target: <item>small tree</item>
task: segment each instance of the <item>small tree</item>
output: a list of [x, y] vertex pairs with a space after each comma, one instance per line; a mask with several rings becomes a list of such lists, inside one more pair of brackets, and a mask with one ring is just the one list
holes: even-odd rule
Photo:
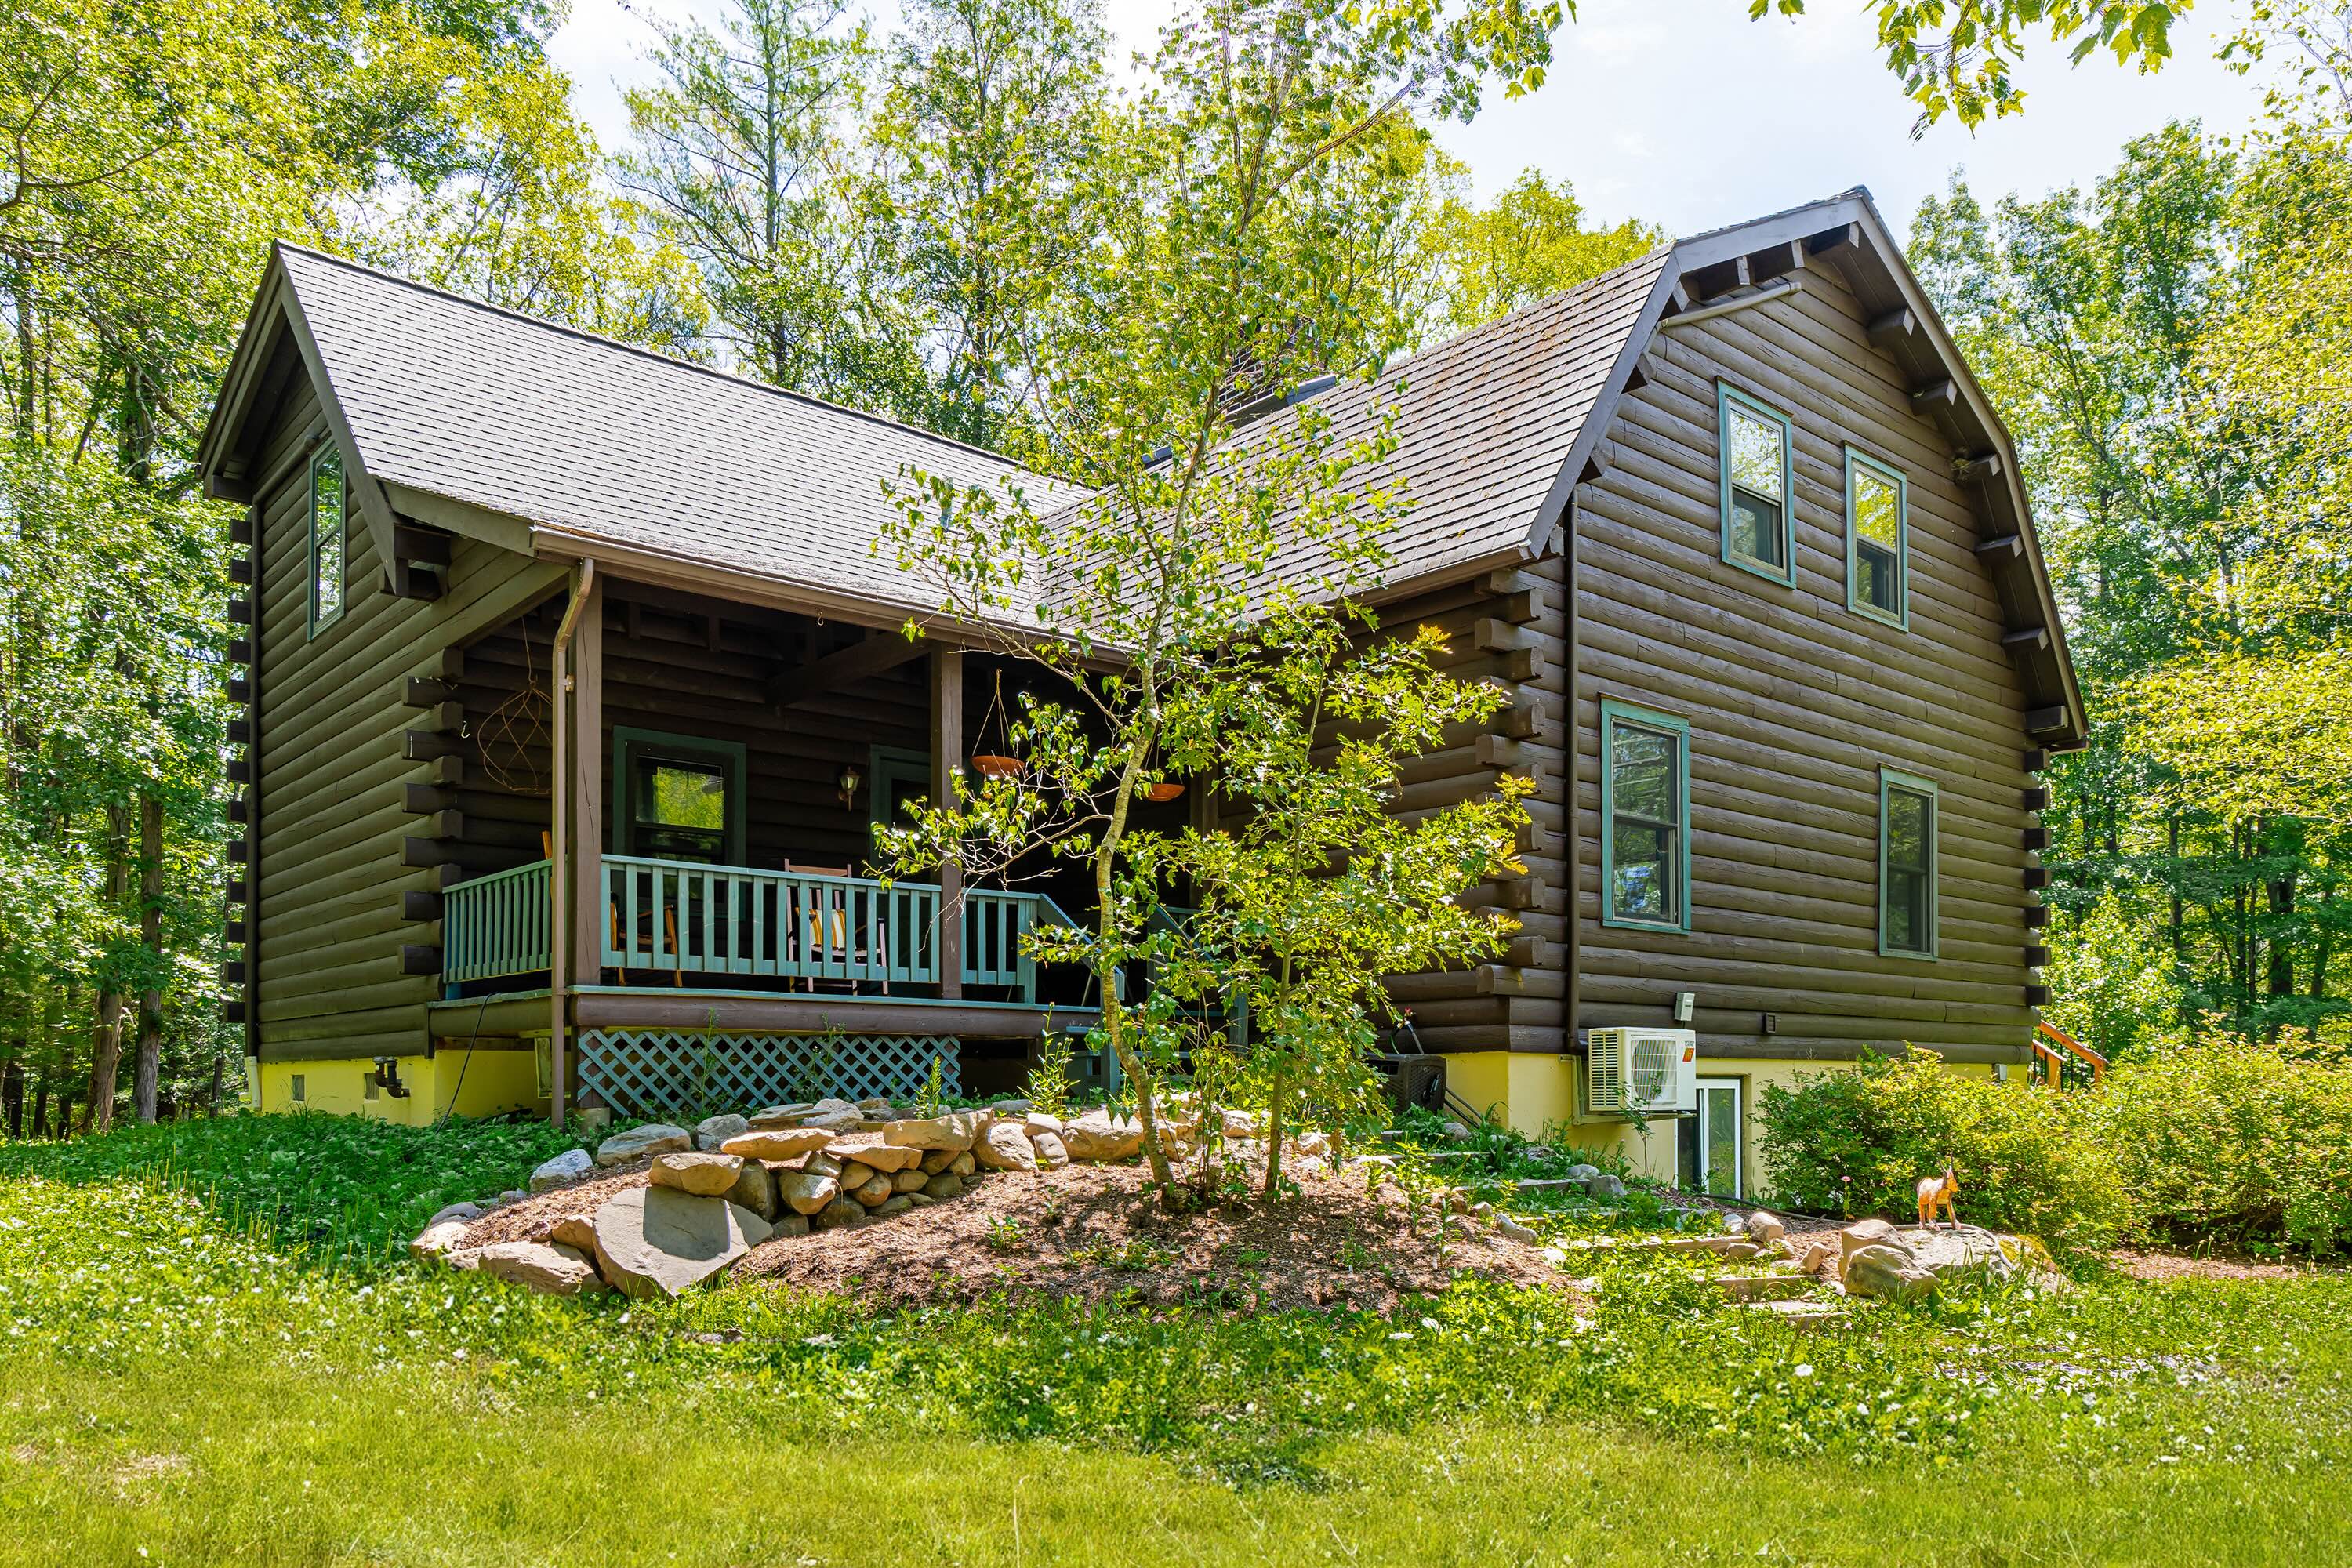
[[1435, 627], [1358, 648], [1346, 616], [1307, 609], [1256, 629], [1172, 726], [1184, 749], [1218, 756], [1220, 788], [1243, 809], [1241, 820], [1218, 831], [1187, 833], [1167, 851], [1169, 868], [1190, 875], [1200, 907], [1187, 929], [1186, 962], [1167, 965], [1162, 988], [1196, 1002], [1245, 1000], [1249, 1025], [1237, 1042], [1247, 1085], [1268, 1110], [1267, 1194], [1276, 1192], [1286, 1125], [1318, 1112], [1331, 1125], [1369, 1098], [1368, 1050], [1376, 1019], [1393, 1013], [1381, 977], [1485, 960], [1499, 952], [1516, 923], [1502, 910], [1465, 907], [1462, 897], [1491, 876], [1525, 872], [1514, 855], [1528, 784], [1507, 775], [1499, 791], [1411, 819], [1397, 813], [1401, 763], [1439, 746], [1450, 726], [1483, 726], [1504, 700], [1495, 687], [1458, 682], [1433, 663], [1444, 646]]

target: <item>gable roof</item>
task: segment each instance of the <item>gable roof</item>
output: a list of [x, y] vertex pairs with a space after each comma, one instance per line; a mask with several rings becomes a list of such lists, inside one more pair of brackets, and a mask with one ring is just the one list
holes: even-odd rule
[[[621, 552], [785, 583], [915, 614], [934, 610], [931, 595], [870, 546], [893, 508], [880, 486], [909, 462], [963, 484], [992, 484], [1004, 475], [1042, 495], [1055, 484], [995, 454], [881, 418], [425, 287], [376, 269], [296, 247], [277, 247], [240, 358], [267, 336], [274, 295], [319, 380], [349, 463], [390, 508], [438, 522], [477, 512], [527, 524], [531, 545], [562, 553]], [[229, 458], [240, 416], [234, 371], [205, 438], [205, 470], [215, 494], [235, 493]]]

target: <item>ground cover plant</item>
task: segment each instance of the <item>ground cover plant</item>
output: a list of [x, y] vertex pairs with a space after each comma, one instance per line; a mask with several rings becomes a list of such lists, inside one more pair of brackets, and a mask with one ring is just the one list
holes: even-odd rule
[[[368, 1216], [268, 1196], [316, 1120], [270, 1117], [186, 1128], [173, 1165], [106, 1153], [112, 1139], [0, 1153], [0, 1510], [32, 1525], [0, 1534], [0, 1563], [94, 1552], [110, 1561], [436, 1562], [774, 1561], [852, 1562], [878, 1535], [952, 1562], [1155, 1561], [1180, 1534], [1192, 1562], [1261, 1561], [1271, 1541], [1306, 1556], [1444, 1563], [1604, 1554], [1630, 1526], [1688, 1559], [1923, 1562], [2285, 1560], [2289, 1512], [2303, 1562], [2352, 1552], [2352, 1519], [2316, 1480], [2352, 1458], [2352, 1279], [2152, 1282], [2102, 1271], [2068, 1294], [1956, 1295], [1929, 1310], [1874, 1311], [1862, 1331], [1805, 1337], [1721, 1300], [1689, 1258], [1562, 1249], [1586, 1275], [1573, 1293], [1463, 1285], [1386, 1313], [985, 1302], [972, 1309], [876, 1312], [846, 1300], [744, 1286], [661, 1304], [551, 1300], [393, 1258], [331, 1231], [318, 1245], [240, 1220], [175, 1177], [241, 1150], [260, 1155], [241, 1213]], [[381, 1210], [422, 1205], [447, 1164], [427, 1156], [386, 1165]], [[780, 1477], [823, 1473], [828, 1507], [782, 1524], [772, 1511]], [[2061, 1471], [2084, 1482], [2082, 1503], [2053, 1512], [2044, 1481]], [[1587, 1234], [1589, 1217], [1532, 1215], [1549, 1238]], [[483, 1157], [484, 1128], [424, 1133]], [[1103, 1531], [1104, 1509], [1130, 1510], [1139, 1533]], [[1727, 1472], [1751, 1479], [1734, 1508], [1720, 1494]]]

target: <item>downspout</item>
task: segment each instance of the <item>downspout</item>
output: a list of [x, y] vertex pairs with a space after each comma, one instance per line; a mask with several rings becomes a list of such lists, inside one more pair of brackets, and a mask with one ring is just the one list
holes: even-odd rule
[[561, 1127], [567, 1114], [568, 1050], [568, 1017], [572, 986], [570, 973], [572, 889], [569, 808], [577, 749], [569, 711], [572, 680], [569, 667], [569, 650], [595, 573], [594, 560], [583, 556], [572, 586], [570, 602], [554, 636], [551, 658], [554, 767], [551, 791], [550, 963], [551, 1022], [551, 1121]]

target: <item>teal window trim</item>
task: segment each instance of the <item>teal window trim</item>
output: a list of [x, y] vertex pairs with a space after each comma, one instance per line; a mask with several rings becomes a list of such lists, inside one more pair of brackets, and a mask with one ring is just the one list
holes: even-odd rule
[[[1689, 726], [1684, 720], [1609, 698], [1601, 703], [1600, 771], [1601, 803], [1601, 919], [1603, 926], [1686, 933], [1691, 930], [1692, 893], [1690, 875]], [[1621, 724], [1674, 735], [1676, 744], [1675, 873], [1677, 880], [1675, 920], [1664, 921], [1621, 915], [1615, 911], [1615, 795], [1610, 773], [1614, 734]]]
[[[1934, 781], [1883, 766], [1880, 770], [1878, 826], [1878, 948], [1881, 957], [1932, 962], [1939, 958], [1939, 901], [1940, 806], [1938, 787]], [[1889, 819], [1890, 796], [1898, 791], [1924, 796], [1927, 803], [1927, 884], [1926, 915], [1927, 941], [1923, 948], [1898, 948], [1890, 943], [1887, 933]]]
[[904, 826], [890, 818], [889, 806], [894, 784], [909, 782], [929, 790], [932, 764], [929, 752], [902, 748], [876, 745], [870, 748], [868, 778], [869, 822], [874, 826]]
[[[349, 510], [349, 484], [339, 449], [331, 438], [320, 441], [311, 453], [307, 468], [306, 514], [309, 521], [306, 552], [306, 637], [312, 637], [341, 616], [348, 595]], [[331, 459], [343, 479], [334, 526], [338, 537], [337, 591], [334, 605], [322, 609], [320, 593], [320, 549], [321, 531], [319, 502], [320, 469]]]
[[723, 863], [739, 867], [747, 864], [746, 821], [748, 813], [746, 747], [741, 743], [685, 734], [614, 726], [612, 742], [613, 808], [606, 836], [608, 853], [625, 854], [625, 836], [634, 820], [634, 772], [628, 765], [629, 753], [634, 747], [677, 752], [682, 760], [714, 758], [722, 762], [728, 786], [728, 817], [724, 834]]
[[[1846, 574], [1848, 608], [1854, 613], [1905, 630], [1908, 630], [1908, 593], [1910, 579], [1908, 557], [1907, 479], [1903, 471], [1849, 445], [1845, 448]], [[1860, 538], [1855, 477], [1858, 470], [1867, 471], [1895, 485], [1896, 497], [1895, 607], [1891, 613], [1861, 596], [1859, 564]]]
[[[1783, 586], [1795, 586], [1793, 465], [1794, 426], [1788, 415], [1720, 379], [1717, 384], [1718, 398], [1719, 508], [1719, 552], [1722, 562]], [[1778, 425], [1781, 433], [1780, 453], [1781, 469], [1780, 539], [1783, 565], [1780, 569], [1735, 552], [1732, 545], [1733, 496], [1731, 414], [1735, 406]]]

